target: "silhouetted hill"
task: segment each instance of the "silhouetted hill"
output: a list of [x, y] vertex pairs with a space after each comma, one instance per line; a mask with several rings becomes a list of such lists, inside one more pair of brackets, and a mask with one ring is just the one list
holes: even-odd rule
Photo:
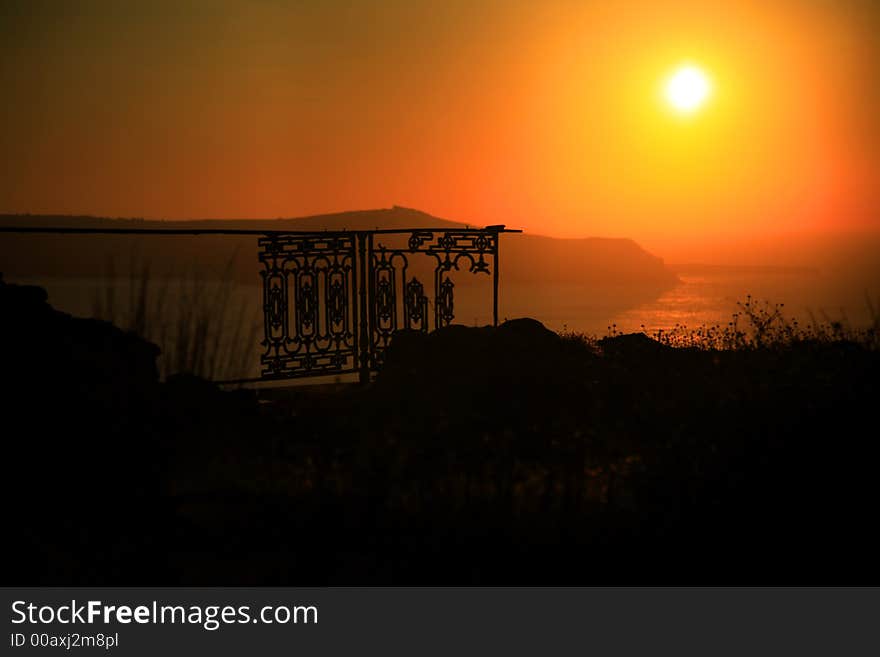
[[[221, 273], [235, 253], [235, 278], [244, 282], [256, 282], [256, 238], [252, 236], [215, 236], [181, 237], [110, 235], [34, 235], [4, 234], [0, 239], [0, 261], [7, 276], [61, 276], [100, 277], [106, 274], [110, 257], [124, 266], [133, 255], [150, 264], [153, 273], [178, 272], [196, 268]], [[540, 236], [512, 234], [502, 237], [501, 255], [503, 276], [506, 282], [549, 283], [571, 283], [643, 285], [654, 290], [674, 283], [675, 277], [658, 258], [648, 253], [630, 239], [558, 239]], [[417, 210], [396, 206], [389, 209], [364, 210], [294, 218], [268, 219], [213, 219], [174, 221], [54, 215], [0, 215], [0, 226], [106, 228], [133, 228], [297, 230], [353, 230], [421, 228], [464, 228], [466, 224], [439, 218]]]
[[110, 218], [106, 217], [59, 215], [0, 215], [0, 225], [5, 226], [150, 229], [155, 228], [183, 229], [258, 230], [290, 230], [294, 231], [323, 230], [366, 230], [377, 229], [447, 227], [452, 228], [463, 227], [465, 224], [435, 217], [419, 210], [395, 206], [389, 209], [378, 209], [351, 211], [291, 218], [261, 219], [218, 219], [154, 220], [138, 218]]
[[664, 264], [662, 259], [647, 252], [632, 239], [605, 238], [559, 239], [535, 235], [510, 235], [503, 238], [501, 257], [505, 281], [534, 283], [539, 281], [600, 284], [656, 284], [663, 286], [673, 283], [677, 278]]

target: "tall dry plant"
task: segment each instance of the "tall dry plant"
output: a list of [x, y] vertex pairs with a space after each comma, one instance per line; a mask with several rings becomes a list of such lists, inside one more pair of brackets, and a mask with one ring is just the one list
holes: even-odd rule
[[126, 272], [120, 274], [113, 259], [108, 260], [105, 278], [95, 290], [92, 316], [112, 322], [124, 330], [131, 331], [159, 345], [162, 351], [159, 360], [159, 370], [163, 378], [180, 373], [190, 373], [212, 380], [229, 380], [255, 376], [258, 364], [258, 348], [261, 326], [256, 312], [259, 301], [253, 293], [246, 295], [234, 278], [235, 253], [231, 256], [218, 278], [208, 277], [204, 271], [194, 268], [180, 276], [156, 274], [149, 263], [132, 254]]

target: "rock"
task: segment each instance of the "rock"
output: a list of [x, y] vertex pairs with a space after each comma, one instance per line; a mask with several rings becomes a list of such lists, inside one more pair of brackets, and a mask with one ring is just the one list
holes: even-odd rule
[[605, 355], [623, 359], [653, 357], [670, 352], [672, 348], [657, 341], [642, 333], [629, 333], [599, 339], [598, 344]]
[[415, 396], [443, 405], [514, 405], [557, 397], [583, 381], [585, 372], [596, 357], [588, 350], [563, 339], [534, 319], [524, 318], [505, 322], [498, 327], [472, 327], [453, 325], [429, 333], [399, 332], [393, 338], [376, 381], [377, 388], [388, 398]]
[[52, 388], [63, 384], [66, 395], [78, 391], [90, 398], [119, 401], [120, 396], [137, 395], [158, 384], [157, 358], [160, 352], [157, 346], [132, 333], [124, 331], [107, 322], [94, 319], [77, 318], [52, 308], [45, 290], [39, 287], [8, 284], [0, 279], [0, 310], [4, 319], [0, 327], [0, 356], [4, 361], [6, 380]]
[[540, 322], [531, 318], [519, 318], [506, 321], [499, 326], [497, 330], [499, 335], [505, 339], [518, 340], [524, 343], [528, 343], [532, 346], [556, 346], [559, 342], [559, 335], [548, 329]]

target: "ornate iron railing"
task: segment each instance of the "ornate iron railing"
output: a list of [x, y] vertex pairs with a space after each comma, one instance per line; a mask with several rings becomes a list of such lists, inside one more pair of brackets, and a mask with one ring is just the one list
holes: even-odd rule
[[[264, 327], [261, 379], [268, 380], [358, 372], [362, 381], [381, 366], [394, 332], [403, 329], [424, 332], [450, 324], [455, 316], [453, 272], [465, 269], [470, 273], [492, 275], [493, 288], [493, 324], [498, 323], [499, 233], [508, 232], [503, 225], [479, 229], [423, 229], [267, 234], [259, 239], [259, 259], [262, 266]], [[433, 258], [433, 303], [429, 302], [424, 282], [411, 272], [411, 258], [419, 254]], [[390, 247], [385, 242], [393, 236], [405, 236], [405, 244]]]

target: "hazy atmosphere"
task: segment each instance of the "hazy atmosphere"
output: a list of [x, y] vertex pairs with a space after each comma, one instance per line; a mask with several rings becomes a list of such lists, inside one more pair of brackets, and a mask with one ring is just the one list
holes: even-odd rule
[[880, 4], [866, 0], [751, 1], [419, 0], [0, 0], [0, 348], [3, 437], [15, 497], [8, 512], [11, 581], [32, 585], [263, 586], [853, 584], [880, 582], [876, 533], [880, 338]]
[[[878, 95], [877, 8], [868, 1], [730, 2], [722, 6], [691, 2], [408, 2], [154, 1], [148, 2], [3, 0], [1, 82], [4, 89], [0, 212], [166, 218], [273, 218], [402, 205], [474, 225], [500, 223], [555, 237], [630, 237], [671, 263], [747, 261], [777, 253], [763, 242], [801, 235], [880, 230], [880, 129], [876, 116]], [[678, 66], [689, 61], [705, 69], [713, 90], [704, 108], [694, 116], [678, 116], [662, 100], [662, 85]]]

